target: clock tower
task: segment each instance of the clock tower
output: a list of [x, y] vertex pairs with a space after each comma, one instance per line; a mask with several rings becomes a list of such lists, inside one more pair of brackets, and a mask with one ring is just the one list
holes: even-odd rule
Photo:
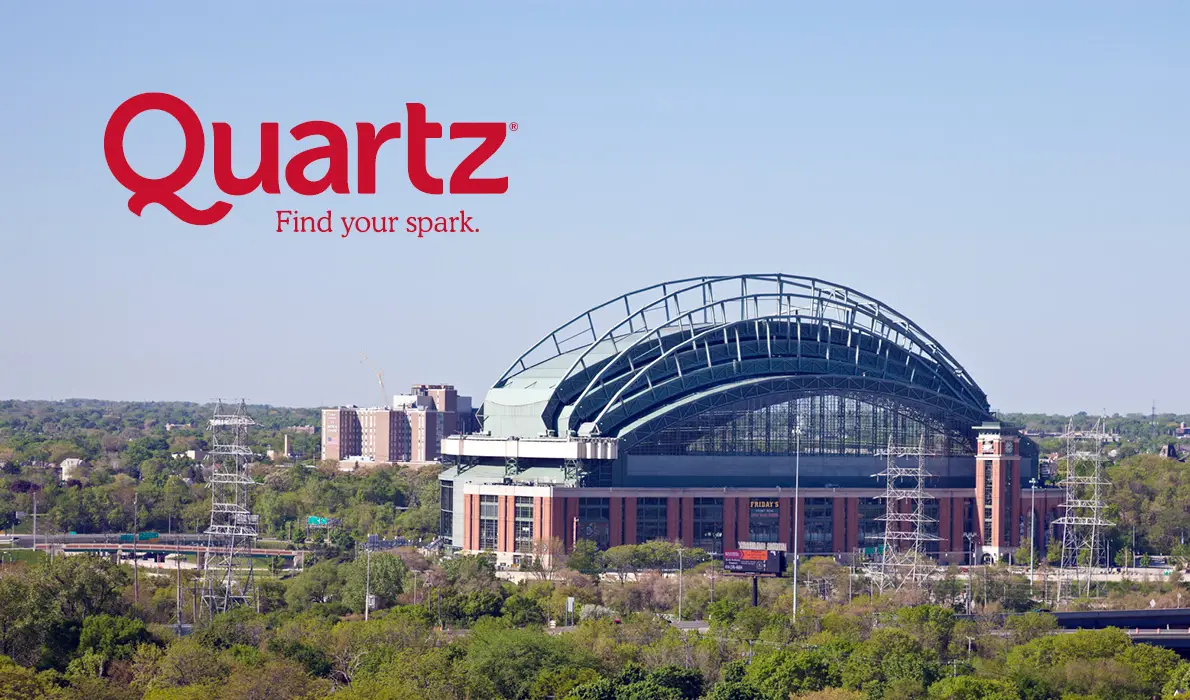
[[1017, 431], [997, 423], [985, 423], [974, 427], [977, 433], [976, 452], [975, 486], [976, 540], [980, 545], [980, 554], [997, 559], [1007, 556], [1021, 544], [1019, 531], [1021, 482], [1020, 437]]

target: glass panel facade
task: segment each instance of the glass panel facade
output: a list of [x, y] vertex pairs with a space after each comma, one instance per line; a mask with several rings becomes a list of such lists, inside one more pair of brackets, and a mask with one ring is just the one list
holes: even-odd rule
[[882, 498], [859, 498], [858, 502], [859, 538], [858, 544], [860, 548], [871, 548], [880, 546], [883, 540], [884, 528], [884, 522], [876, 519], [885, 515], [885, 506]]
[[599, 549], [606, 549], [610, 543], [610, 500], [606, 498], [579, 498], [577, 518], [578, 524], [578, 531], [577, 538], [593, 541]]
[[722, 544], [724, 519], [723, 514], [723, 498], [695, 498], [693, 505], [693, 524], [694, 546], [714, 554], [721, 553], [723, 549]]
[[801, 514], [803, 522], [804, 532], [803, 540], [805, 554], [824, 554], [833, 552], [833, 499], [827, 498], [805, 498], [804, 503], [804, 513]]
[[498, 538], [499, 514], [498, 497], [494, 495], [480, 495], [479, 540], [479, 549], [489, 551], [496, 551], [498, 547]]
[[610, 506], [608, 498], [579, 498], [578, 507], [578, 519], [581, 521], [596, 521], [601, 520], [606, 521], [610, 521]]
[[[926, 533], [934, 537], [939, 537], [939, 527], [940, 505], [937, 500], [926, 500], [923, 505], [925, 514], [928, 520], [924, 527]], [[924, 541], [924, 547], [926, 552], [932, 555], [936, 555], [939, 553], [941, 544], [940, 540], [934, 539]]]
[[632, 448], [632, 454], [679, 455], [719, 454], [742, 455], [795, 455], [798, 448], [792, 433], [796, 426], [804, 428], [799, 450], [806, 455], [873, 455], [886, 448], [891, 440], [895, 444], [916, 445], [923, 434], [932, 451], [952, 455], [973, 454], [971, 429], [957, 424], [948, 425], [908, 405], [891, 404], [886, 401], [869, 401], [862, 397], [838, 395], [793, 396], [774, 395], [743, 400], [697, 414], [677, 425], [669, 426]]
[[453, 536], [453, 482], [443, 480], [440, 484], [440, 535], [449, 538]]
[[638, 498], [636, 502], [636, 542], [642, 543], [658, 539], [666, 539], [668, 535], [667, 530], [668, 498]]
[[531, 553], [533, 548], [534, 524], [534, 499], [530, 497], [523, 497], [517, 496], [515, 500], [515, 510], [514, 521], [515, 525], [514, 536], [515, 551], [521, 553]]

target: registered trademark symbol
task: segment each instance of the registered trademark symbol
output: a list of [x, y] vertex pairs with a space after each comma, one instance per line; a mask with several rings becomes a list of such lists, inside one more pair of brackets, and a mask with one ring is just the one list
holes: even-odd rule
[[510, 131], [517, 131], [519, 127], [518, 126], [517, 122], [513, 121], [515, 122], [510, 122], [509, 127]]

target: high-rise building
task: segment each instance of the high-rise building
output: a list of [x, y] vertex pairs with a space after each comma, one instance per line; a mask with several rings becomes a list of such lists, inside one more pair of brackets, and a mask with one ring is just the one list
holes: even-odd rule
[[415, 385], [409, 394], [394, 396], [392, 407], [362, 408], [350, 406], [322, 410], [322, 456], [323, 460], [384, 463], [408, 462], [419, 463], [436, 461], [439, 455], [443, 435], [473, 433], [475, 420], [470, 397], [459, 396], [452, 385]]

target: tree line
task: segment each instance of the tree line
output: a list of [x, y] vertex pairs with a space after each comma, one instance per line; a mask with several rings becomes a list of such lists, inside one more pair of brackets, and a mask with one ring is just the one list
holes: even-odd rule
[[[588, 564], [581, 547], [574, 560], [514, 583], [501, 577], [488, 556], [440, 558], [411, 549], [372, 553], [370, 572], [365, 557], [328, 558], [292, 576], [259, 573], [259, 603], [201, 620], [186, 634], [176, 634], [177, 612], [190, 622], [194, 572], [140, 573], [136, 588], [129, 567], [87, 554], [0, 566], [0, 698], [91, 700], [354, 699], [565, 700], [903, 700], [1074, 700], [1080, 698], [1172, 698], [1190, 691], [1190, 665], [1170, 650], [1132, 642], [1123, 631], [1113, 629], [1057, 634], [1054, 616], [1038, 612], [1004, 616], [1028, 585], [1004, 566], [993, 571], [975, 615], [962, 618], [956, 588], [942, 578], [926, 586], [881, 594], [831, 559], [812, 559], [804, 565], [798, 621], [793, 622], [789, 579], [761, 580], [759, 606], [751, 606], [751, 584], [704, 561], [682, 569], [682, 586], [660, 556], [630, 577], [587, 575], [578, 570]], [[1166, 598], [1185, 587], [1178, 581], [1114, 583], [1108, 601], [1143, 595]], [[706, 621], [702, 631], [681, 630], [670, 623], [680, 608], [684, 618]], [[556, 630], [571, 599], [575, 599], [575, 626]], [[637, 562], [665, 549], [659, 543], [636, 550]], [[362, 618], [366, 588], [375, 598], [369, 621]]]

